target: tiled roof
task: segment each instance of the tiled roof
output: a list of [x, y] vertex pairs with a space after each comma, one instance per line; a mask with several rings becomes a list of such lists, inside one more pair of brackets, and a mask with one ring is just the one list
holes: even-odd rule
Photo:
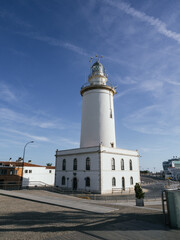
[[55, 166], [46, 166], [46, 169], [55, 169]]
[[[10, 165], [17, 166], [17, 167], [20, 166], [20, 168], [23, 164], [22, 162], [16, 162], [4, 161], [0, 161], [0, 165], [2, 162], [3, 165], [10, 166]], [[24, 166], [29, 167], [46, 167], [48, 170], [48, 168], [53, 169], [54, 168], [55, 170], [55, 167], [53, 166], [45, 166], [33, 164], [24, 162], [24, 165]]]

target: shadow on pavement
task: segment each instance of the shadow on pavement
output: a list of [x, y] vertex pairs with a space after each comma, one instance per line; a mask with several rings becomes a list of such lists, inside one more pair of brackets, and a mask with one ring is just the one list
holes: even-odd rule
[[15, 213], [4, 216], [0, 216], [0, 232], [9, 232], [20, 231], [25, 232], [29, 231], [36, 232], [46, 232], [69, 231], [79, 231], [81, 232], [94, 230], [99, 231], [115, 231], [113, 230], [127, 231], [160, 230], [168, 230], [163, 221], [163, 215], [159, 213], [150, 214], [140, 213], [128, 213], [106, 214], [102, 214], [86, 213], [79, 211], [75, 212], [73, 211], [59, 212], [46, 212], [45, 213], [39, 212], [27, 212]]

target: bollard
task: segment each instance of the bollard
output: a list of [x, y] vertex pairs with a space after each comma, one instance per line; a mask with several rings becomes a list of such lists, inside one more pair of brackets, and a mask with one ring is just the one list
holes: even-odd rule
[[169, 223], [171, 228], [173, 228], [180, 229], [180, 188], [179, 190], [167, 189], [169, 190], [165, 190], [167, 202], [167, 206], [169, 219]]

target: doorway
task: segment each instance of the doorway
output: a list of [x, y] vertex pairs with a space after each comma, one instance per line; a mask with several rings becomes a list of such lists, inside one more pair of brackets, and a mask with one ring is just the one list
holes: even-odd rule
[[73, 190], [77, 190], [77, 178], [75, 176], [73, 179]]
[[122, 177], [122, 190], [125, 191], [125, 179], [126, 178]]

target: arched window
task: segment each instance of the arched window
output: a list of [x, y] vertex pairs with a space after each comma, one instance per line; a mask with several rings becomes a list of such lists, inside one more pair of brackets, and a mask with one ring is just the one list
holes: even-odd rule
[[64, 185], [65, 185], [65, 179], [66, 181], [65, 176], [64, 177], [63, 175], [61, 184]]
[[66, 170], [66, 159], [63, 159], [62, 166], [62, 170]]
[[124, 159], [121, 159], [121, 170], [124, 170]]
[[87, 176], [85, 180], [86, 182], [86, 187], [90, 187], [90, 178], [88, 177]]
[[130, 184], [133, 185], [133, 177], [131, 175], [130, 180]]
[[86, 158], [86, 170], [90, 170], [90, 158], [88, 158], [90, 157]]
[[73, 170], [77, 170], [77, 159], [75, 158], [73, 162]]
[[125, 179], [126, 178], [122, 177], [122, 190], [125, 190]]
[[112, 179], [112, 186], [116, 186], [116, 180], [114, 176]]
[[132, 170], [133, 170], [132, 165], [132, 160], [130, 158], [129, 165], [129, 169]]
[[112, 170], [115, 170], [115, 159], [113, 157], [111, 161]]

